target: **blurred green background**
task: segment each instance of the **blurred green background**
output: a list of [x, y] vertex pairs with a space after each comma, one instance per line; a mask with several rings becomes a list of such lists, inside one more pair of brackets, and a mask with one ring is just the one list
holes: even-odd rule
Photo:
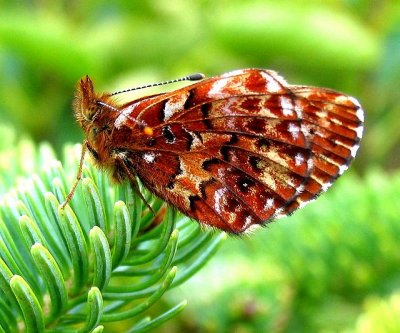
[[400, 325], [394, 318], [400, 318], [400, 229], [399, 208], [400, 188], [400, 1], [334, 0], [286, 0], [278, 1], [212, 0], [75, 1], [0, 1], [0, 121], [24, 136], [28, 136], [39, 142], [48, 141], [60, 152], [64, 142], [82, 142], [82, 134], [72, 117], [71, 106], [75, 85], [79, 78], [88, 73], [94, 80], [98, 91], [110, 91], [173, 78], [194, 72], [202, 72], [210, 77], [236, 68], [259, 67], [277, 70], [291, 83], [329, 87], [352, 95], [359, 99], [366, 112], [366, 128], [359, 155], [350, 171], [321, 199], [293, 216], [243, 239], [231, 238], [216, 258], [186, 286], [167, 295], [171, 299], [186, 297], [190, 303], [187, 311], [158, 331], [196, 332], [400, 332]]

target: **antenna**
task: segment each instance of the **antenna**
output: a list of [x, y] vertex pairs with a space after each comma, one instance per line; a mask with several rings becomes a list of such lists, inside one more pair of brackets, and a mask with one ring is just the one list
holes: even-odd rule
[[112, 96], [123, 93], [146, 88], [164, 85], [183, 81], [197, 81], [205, 78], [204, 74], [200, 73], [197, 73], [176, 79], [161, 82], [157, 83], [149, 84], [137, 87], [127, 89], [115, 92], [109, 95]]

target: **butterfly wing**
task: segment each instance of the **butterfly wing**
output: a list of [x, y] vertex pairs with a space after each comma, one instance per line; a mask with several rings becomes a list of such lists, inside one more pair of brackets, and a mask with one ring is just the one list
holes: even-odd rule
[[120, 127], [133, 126], [133, 118], [153, 128], [153, 135], [145, 142], [127, 144], [130, 152], [131, 165], [140, 179], [146, 187], [190, 217], [200, 222], [229, 232], [240, 233], [250, 228], [289, 214], [312, 200], [323, 191], [346, 169], [356, 153], [362, 133], [362, 109], [355, 99], [327, 89], [289, 85], [273, 71], [248, 69], [227, 73], [172, 92], [128, 104], [122, 107], [120, 119], [116, 121]]

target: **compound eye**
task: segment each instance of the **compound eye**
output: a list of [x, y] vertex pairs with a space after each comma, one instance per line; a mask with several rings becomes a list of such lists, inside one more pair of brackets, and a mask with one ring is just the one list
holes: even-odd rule
[[85, 118], [86, 119], [90, 121], [95, 120], [92, 118], [94, 118], [98, 111], [98, 106], [94, 104], [90, 104], [87, 108], [83, 110], [83, 114]]

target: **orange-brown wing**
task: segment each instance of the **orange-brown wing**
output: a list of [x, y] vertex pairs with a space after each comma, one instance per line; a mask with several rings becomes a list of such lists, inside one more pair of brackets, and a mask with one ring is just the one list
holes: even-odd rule
[[362, 133], [363, 112], [357, 101], [351, 97], [326, 89], [290, 85], [274, 72], [265, 70], [247, 69], [224, 74], [169, 93], [125, 105], [116, 123], [120, 129], [132, 126], [138, 120], [153, 129], [153, 134], [146, 142], [126, 144], [134, 171], [146, 187], [190, 217], [200, 222], [230, 232], [239, 233], [290, 213], [314, 199], [347, 169], [357, 150]]

